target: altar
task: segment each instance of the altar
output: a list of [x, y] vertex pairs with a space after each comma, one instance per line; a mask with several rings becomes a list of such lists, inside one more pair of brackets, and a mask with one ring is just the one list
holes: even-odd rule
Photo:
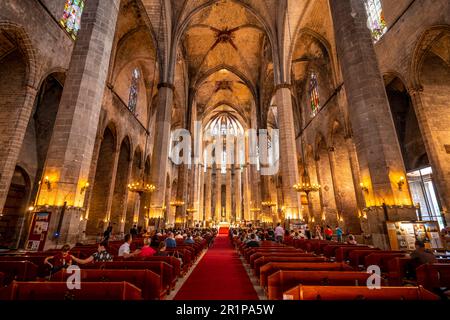
[[230, 227], [230, 223], [228, 222], [220, 222], [218, 225], [219, 234], [224, 234], [228, 235]]

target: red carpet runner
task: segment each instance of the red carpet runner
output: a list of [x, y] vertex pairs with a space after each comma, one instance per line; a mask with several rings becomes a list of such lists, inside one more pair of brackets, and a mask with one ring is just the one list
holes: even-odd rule
[[237, 253], [231, 245], [228, 237], [224, 235], [218, 235], [212, 248], [210, 248], [175, 297], [175, 300], [258, 300], [258, 297]]

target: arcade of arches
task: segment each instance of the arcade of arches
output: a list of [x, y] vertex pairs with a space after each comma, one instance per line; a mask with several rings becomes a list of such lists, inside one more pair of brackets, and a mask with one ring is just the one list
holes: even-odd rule
[[[51, 213], [45, 247], [93, 239], [110, 224], [115, 234], [126, 233], [133, 224], [146, 227], [253, 223], [268, 226], [279, 222], [339, 225], [362, 241], [380, 247], [389, 247], [384, 221], [436, 220], [442, 229], [450, 220], [450, 5], [447, 0], [319, 0], [311, 1], [289, 0], [182, 0], [94, 0], [84, 1], [46, 0], [38, 1], [1, 1], [0, 11], [0, 247], [25, 248], [34, 211]], [[84, 3], [74, 8], [75, 18], [63, 14], [66, 3]], [[308, 184], [318, 187], [309, 193], [299, 192], [292, 186]]]

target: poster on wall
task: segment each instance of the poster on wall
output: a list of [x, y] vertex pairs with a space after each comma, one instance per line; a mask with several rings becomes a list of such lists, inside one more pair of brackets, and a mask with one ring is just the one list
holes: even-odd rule
[[42, 251], [44, 247], [49, 227], [51, 212], [37, 212], [34, 213], [29, 235], [28, 240], [26, 246], [26, 250], [33, 251]]
[[415, 222], [401, 221], [396, 222], [387, 222], [387, 226], [388, 234], [392, 250], [410, 251], [415, 249], [415, 243], [417, 240], [423, 242], [428, 249], [442, 249], [443, 245], [440, 236], [438, 222], [432, 221], [419, 221]]

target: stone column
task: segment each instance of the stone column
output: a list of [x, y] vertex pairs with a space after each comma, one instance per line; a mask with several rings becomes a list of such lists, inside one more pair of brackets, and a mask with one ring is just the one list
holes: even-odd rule
[[186, 188], [188, 181], [187, 182], [188, 173], [188, 169], [186, 164], [182, 164], [177, 168], [179, 168], [178, 173], [178, 180], [176, 197], [176, 201], [182, 201], [186, 204], [176, 207], [175, 222], [178, 226], [182, 226], [186, 219], [186, 206], [187, 208], [186, 199]]
[[238, 164], [234, 166], [234, 181], [235, 201], [235, 218], [237, 222], [241, 221], [242, 219], [242, 208], [241, 179], [241, 169], [239, 164]]
[[227, 164], [226, 171], [226, 203], [225, 207], [226, 213], [226, 220], [227, 222], [231, 222], [232, 201], [232, 174], [231, 169], [232, 171], [231, 165]]
[[152, 155], [150, 178], [151, 183], [156, 186], [156, 190], [152, 195], [150, 209], [151, 217], [158, 217], [161, 213], [162, 208], [164, 204], [166, 187], [166, 175], [168, 167], [168, 154], [170, 145], [171, 129], [171, 119], [173, 103], [173, 92], [174, 88], [172, 84], [164, 83], [160, 83], [158, 86], [158, 103], [156, 112], [155, 131], [155, 136]]
[[292, 187], [299, 182], [299, 175], [297, 165], [298, 161], [297, 156], [295, 132], [292, 107], [292, 98], [289, 84], [281, 84], [276, 87], [276, 98], [278, 109], [280, 152], [279, 168], [282, 176], [282, 186], [284, 198], [284, 203], [286, 215], [290, 215], [294, 219], [298, 219], [301, 207], [299, 194]]
[[[444, 121], [440, 121], [437, 117], [433, 118], [429, 116], [433, 113], [427, 112], [423, 102], [423, 97], [425, 94], [425, 99], [429, 101], [428, 105], [433, 105], [433, 92], [427, 93], [423, 93], [423, 88], [413, 90], [409, 91], [417, 117], [420, 120], [418, 121], [427, 152], [433, 171], [433, 181], [435, 182], [439, 196], [440, 203], [444, 212], [447, 225], [450, 225], [450, 175], [447, 173], [450, 172], [450, 164], [449, 157], [450, 151], [446, 150], [446, 144], [444, 136], [446, 135], [447, 139], [446, 139], [450, 144], [450, 140], [445, 133], [445, 128], [450, 120]], [[440, 129], [440, 134], [433, 134], [437, 127]], [[450, 117], [446, 116], [448, 120]]]
[[[70, 206], [84, 207], [84, 196], [80, 191], [88, 179], [101, 108], [107, 74], [119, 7], [119, 0], [106, 1], [94, 0], [87, 1], [81, 22], [83, 26], [80, 30], [73, 52], [55, 123], [44, 170], [44, 176], [48, 176], [52, 182], [52, 189], [41, 193], [40, 197], [48, 199], [50, 205], [61, 206], [65, 202]], [[69, 234], [67, 241], [72, 242], [77, 237], [78, 225], [66, 229]], [[70, 209], [64, 214], [71, 219], [62, 222], [73, 223], [80, 220], [70, 215]], [[52, 217], [53, 222], [59, 219], [57, 212]], [[49, 236], [53, 233], [51, 222], [50, 224]], [[52, 245], [51, 241], [47, 241], [46, 248]], [[41, 198], [37, 202], [41, 203]]]
[[242, 177], [243, 175], [243, 192], [244, 220], [247, 221], [251, 220], [250, 203], [250, 198], [249, 175], [248, 165], [246, 164], [243, 168]]
[[215, 216], [215, 220], [219, 222], [221, 221], [222, 217], [222, 191], [221, 193], [222, 185], [222, 179], [221, 166], [220, 164], [216, 164], [216, 197]]
[[205, 178], [204, 165], [200, 164], [199, 167], [199, 184], [196, 192], [197, 192], [198, 205], [197, 206], [197, 219], [199, 223], [204, 221], [204, 201], [205, 197], [204, 190], [204, 185], [205, 181], [204, 180]]
[[407, 184], [401, 189], [396, 186], [401, 177], [406, 177], [401, 151], [397, 139], [383, 80], [380, 72], [370, 32], [367, 27], [367, 15], [365, 9], [364, 2], [359, 0], [330, 0], [330, 4], [334, 27], [337, 51], [340, 62], [348, 104], [350, 121], [361, 171], [362, 181], [374, 196], [374, 202], [366, 202], [366, 206], [375, 206], [369, 217], [372, 237], [374, 244], [383, 248], [389, 247], [384, 220], [416, 220], [415, 208], [405, 207], [381, 208], [383, 203], [389, 206], [413, 205]]
[[211, 167], [207, 165], [205, 176], [204, 197], [205, 197], [204, 208], [204, 212], [205, 220], [207, 223], [211, 221], [212, 217], [212, 169]]

